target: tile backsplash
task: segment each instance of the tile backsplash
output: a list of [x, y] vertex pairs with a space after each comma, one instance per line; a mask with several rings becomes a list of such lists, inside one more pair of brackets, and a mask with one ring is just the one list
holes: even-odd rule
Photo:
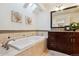
[[50, 30], [56, 32], [54, 31], [59, 31], [62, 32], [60, 31], [65, 31], [64, 28], [53, 28]]
[[48, 37], [48, 31], [39, 31], [35, 33], [37, 34], [36, 35], [40, 36], [44, 36]]

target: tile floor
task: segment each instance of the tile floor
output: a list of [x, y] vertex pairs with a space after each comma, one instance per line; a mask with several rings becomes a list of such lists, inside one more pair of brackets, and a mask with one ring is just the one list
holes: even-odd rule
[[69, 55], [59, 52], [52, 50], [48, 50], [48, 54], [46, 55], [51, 56], [69, 56]]

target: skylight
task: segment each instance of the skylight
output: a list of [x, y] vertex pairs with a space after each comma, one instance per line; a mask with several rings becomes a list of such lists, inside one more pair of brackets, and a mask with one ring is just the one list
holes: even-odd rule
[[37, 7], [37, 5], [33, 3], [31, 3], [30, 2], [29, 7], [33, 8], [32, 9], [33, 12]]
[[42, 10], [40, 6], [38, 4], [34, 3], [27, 3], [29, 4], [24, 4], [24, 7], [31, 11], [32, 13], [35, 12], [33, 13], [38, 13]]

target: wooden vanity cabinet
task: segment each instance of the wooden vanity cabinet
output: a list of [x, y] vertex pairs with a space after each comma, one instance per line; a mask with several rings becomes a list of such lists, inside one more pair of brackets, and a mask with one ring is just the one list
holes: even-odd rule
[[58, 49], [56, 47], [56, 33], [50, 33], [52, 32], [48, 33], [47, 45], [48, 48], [54, 50]]
[[77, 32], [49, 32], [48, 35], [47, 45], [48, 49], [53, 50], [59, 51], [65, 53], [69, 54], [70, 55], [79, 55], [79, 33]]
[[75, 32], [74, 34], [73, 41], [73, 54], [71, 55], [78, 55], [79, 57], [79, 32]]

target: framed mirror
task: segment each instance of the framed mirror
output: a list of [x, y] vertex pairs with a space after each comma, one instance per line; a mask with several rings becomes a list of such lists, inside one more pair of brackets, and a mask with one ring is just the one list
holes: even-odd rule
[[69, 25], [74, 22], [77, 22], [78, 24], [79, 20], [79, 6], [71, 6], [73, 7], [69, 7], [62, 10], [56, 11], [51, 11], [50, 16], [51, 14], [51, 28], [64, 28], [64, 27]]

